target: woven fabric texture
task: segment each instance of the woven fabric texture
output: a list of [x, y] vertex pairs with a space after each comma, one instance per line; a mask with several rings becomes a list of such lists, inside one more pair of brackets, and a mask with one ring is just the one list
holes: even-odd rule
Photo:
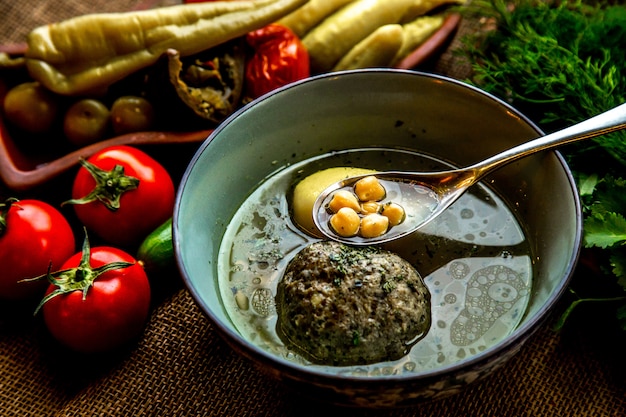
[[[68, 417], [73, 416], [111, 417], [142, 416], [255, 416], [317, 416], [324, 415], [404, 417], [415, 416], [444, 417], [501, 416], [564, 417], [568, 416], [613, 417], [626, 416], [626, 344], [596, 324], [607, 312], [600, 312], [586, 317], [586, 309], [577, 315], [575, 323], [559, 334], [552, 330], [552, 323], [565, 306], [558, 308], [554, 316], [540, 328], [512, 359], [490, 376], [456, 395], [413, 408], [384, 410], [339, 409], [299, 392], [293, 392], [281, 382], [269, 378], [248, 361], [237, 354], [220, 338], [183, 286], [179, 277], [174, 274], [173, 281], [157, 300], [148, 324], [140, 340], [126, 351], [102, 357], [85, 357], [69, 354], [52, 343], [40, 320], [27, 318], [16, 321], [12, 309], [1, 305], [0, 328], [0, 413], [3, 417], [24, 416]], [[59, 1], [29, 0], [16, 1], [0, 0], [0, 44], [22, 42], [27, 31], [39, 25], [90, 12], [122, 11], [145, 6], [147, 1], [127, 0], [63, 0]], [[464, 22], [448, 50], [427, 69], [462, 80], [468, 75], [468, 67], [452, 52], [459, 44], [458, 40], [471, 26]], [[149, 5], [174, 4], [172, 0], [155, 2]]]

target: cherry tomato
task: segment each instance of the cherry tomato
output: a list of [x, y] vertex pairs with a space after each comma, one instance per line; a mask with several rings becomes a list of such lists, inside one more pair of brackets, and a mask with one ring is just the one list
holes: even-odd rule
[[292, 82], [305, 78], [310, 75], [309, 56], [305, 47], [297, 36], [287, 27], [277, 24], [271, 24], [263, 28], [251, 32], [246, 35], [246, 41], [254, 49], [254, 54], [246, 63], [245, 79], [247, 97], [256, 98], [268, 92]]
[[85, 226], [107, 242], [116, 246], [130, 246], [138, 243], [172, 215], [175, 195], [174, 184], [169, 174], [162, 165], [141, 150], [128, 146], [114, 146], [103, 149], [84, 161], [75, 178], [72, 191], [73, 199], [64, 203], [74, 204], [76, 215]]
[[46, 326], [52, 336], [62, 344], [77, 352], [88, 353], [106, 352], [119, 347], [139, 336], [143, 329], [149, 315], [151, 293], [148, 278], [143, 269], [131, 255], [119, 249], [105, 246], [89, 248], [87, 243], [82, 252], [74, 254], [61, 266], [61, 272], [52, 275], [57, 284], [50, 284], [45, 297], [40, 305]]
[[75, 240], [73, 232], [68, 222], [60, 212], [45, 202], [27, 199], [19, 201], [15, 199], [9, 199], [4, 203], [0, 203], [0, 298], [15, 300], [25, 299], [42, 294], [46, 287], [45, 282], [18, 282], [22, 280], [46, 274], [49, 267], [58, 268], [75, 250]]

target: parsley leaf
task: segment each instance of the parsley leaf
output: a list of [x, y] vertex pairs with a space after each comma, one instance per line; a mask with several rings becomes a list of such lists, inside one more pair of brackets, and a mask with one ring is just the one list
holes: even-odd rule
[[589, 216], [585, 219], [584, 226], [584, 236], [585, 246], [590, 247], [596, 246], [605, 249], [626, 240], [626, 219], [620, 214], [612, 212], [606, 212]]

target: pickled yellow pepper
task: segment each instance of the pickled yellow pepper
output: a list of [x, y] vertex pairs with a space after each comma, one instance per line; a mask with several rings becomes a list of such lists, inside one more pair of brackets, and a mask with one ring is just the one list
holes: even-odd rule
[[235, 0], [178, 5], [150, 10], [121, 13], [106, 13], [85, 15], [34, 29], [27, 37], [28, 49], [25, 55], [27, 68], [32, 78], [50, 90], [63, 95], [78, 95], [104, 88], [143, 68], [154, 64], [165, 51], [175, 48], [183, 57], [196, 54], [274, 22], [307, 2], [309, 0], [263, 0], [249, 1]]

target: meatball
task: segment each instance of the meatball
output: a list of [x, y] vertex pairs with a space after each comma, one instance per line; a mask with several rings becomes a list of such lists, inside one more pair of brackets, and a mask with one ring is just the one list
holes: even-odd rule
[[337, 242], [325, 241], [312, 244], [298, 253], [288, 266], [277, 288], [276, 303], [278, 314], [277, 333], [285, 345], [315, 364], [342, 366], [367, 364], [398, 359], [407, 354], [411, 347], [427, 334], [431, 323], [430, 294], [421, 277], [407, 261], [393, 253], [375, 247], [352, 247]]

